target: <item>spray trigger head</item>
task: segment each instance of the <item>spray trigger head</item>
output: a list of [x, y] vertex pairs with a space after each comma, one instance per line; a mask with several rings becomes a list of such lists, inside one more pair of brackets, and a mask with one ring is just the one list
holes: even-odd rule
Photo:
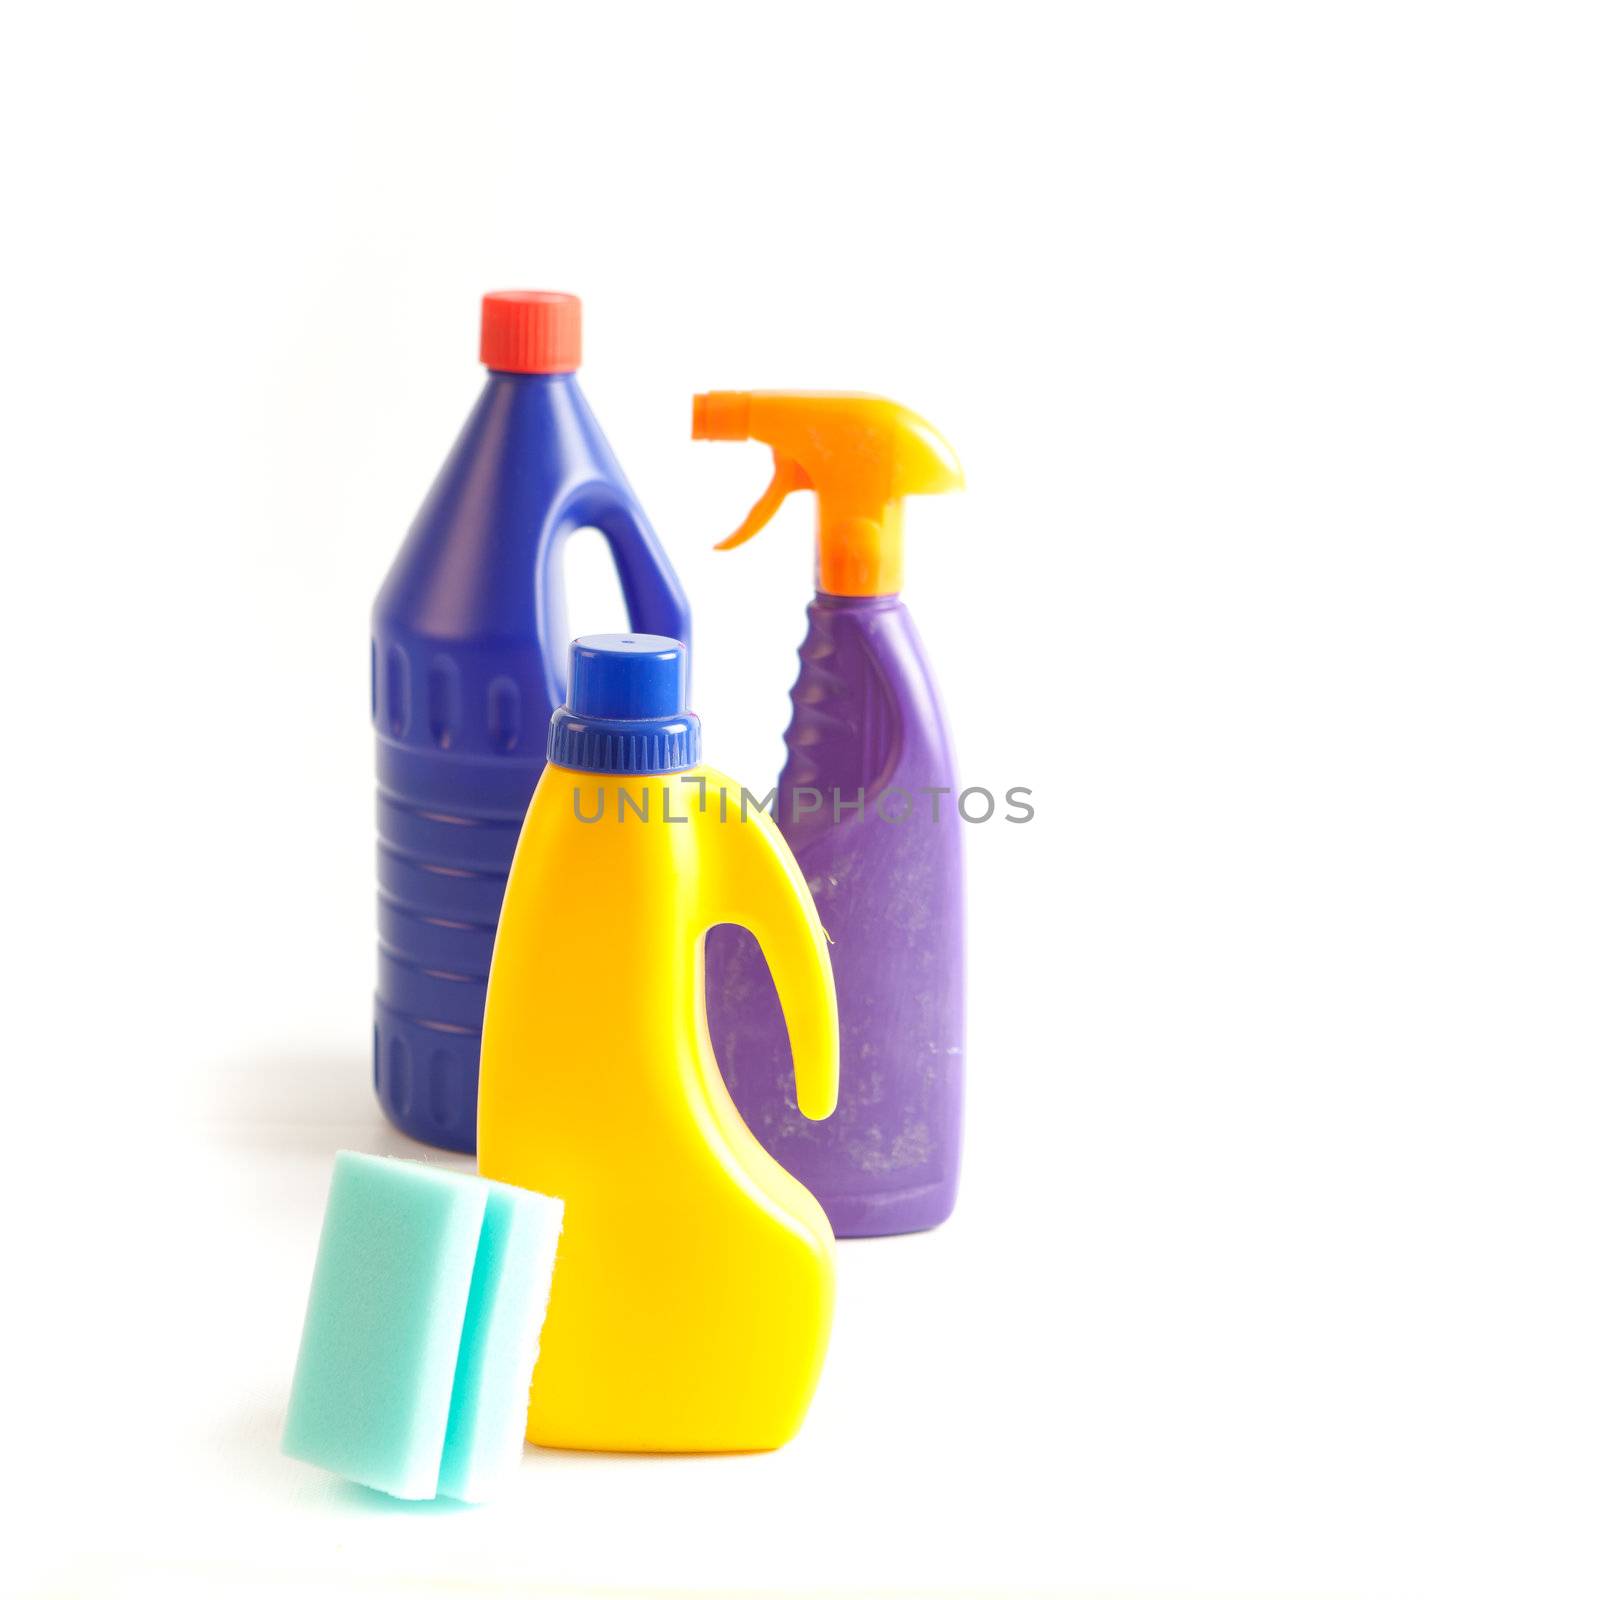
[[806, 488], [817, 494], [817, 582], [821, 592], [849, 596], [892, 594], [900, 589], [903, 564], [901, 542], [903, 500], [906, 495], [939, 493], [965, 486], [961, 467], [947, 441], [925, 420], [893, 402], [876, 396], [785, 391], [716, 392], [694, 396], [693, 435], [698, 440], [760, 440], [772, 447], [774, 478], [738, 529], [715, 547], [723, 551], [745, 543], [769, 522], [788, 494]]

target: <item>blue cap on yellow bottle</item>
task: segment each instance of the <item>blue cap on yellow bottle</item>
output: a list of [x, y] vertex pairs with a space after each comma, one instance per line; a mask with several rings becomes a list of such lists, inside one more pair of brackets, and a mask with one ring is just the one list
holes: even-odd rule
[[681, 641], [652, 634], [614, 634], [580, 637], [571, 644], [567, 702], [552, 715], [547, 746], [547, 761], [572, 770], [620, 774], [644, 774], [678, 771], [695, 766], [700, 756], [700, 720], [687, 709], [687, 650]]

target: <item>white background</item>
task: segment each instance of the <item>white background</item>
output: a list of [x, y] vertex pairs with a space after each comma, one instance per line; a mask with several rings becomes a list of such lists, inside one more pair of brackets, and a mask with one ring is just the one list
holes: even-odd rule
[[[50, 1593], [485, 1593], [541, 1579], [560, 1592], [1050, 1590], [1106, 1596], [1573, 1596], [1600, 1589], [1600, 1156], [1600, 771], [1596, 743], [1600, 379], [1599, 64], [1591, 7], [1534, 4], [582, 5], [63, 7], [12, 13], [0, 51], [5, 223], [3, 318], [6, 1076], [6, 1586]], [[940, 672], [967, 782], [1035, 788], [1036, 822], [971, 828], [970, 1157], [958, 1216], [935, 1235], [843, 1246], [837, 1337], [805, 1432], [773, 1457], [663, 1461], [529, 1454], [514, 1494], [487, 1511], [404, 1512], [275, 1454], [332, 1150], [418, 1151], [381, 1125], [367, 1078], [373, 922], [366, 615], [381, 576], [476, 393], [477, 296], [508, 285], [570, 288], [586, 298], [585, 389], [694, 598], [707, 758], [755, 784], [775, 774], [808, 587], [810, 507], [802, 499], [738, 554], [711, 554], [766, 481], [764, 451], [689, 443], [689, 395], [706, 386], [866, 387], [914, 405], [957, 445], [970, 491], [909, 508], [907, 595]], [[594, 549], [574, 551], [575, 625], [618, 621]]]

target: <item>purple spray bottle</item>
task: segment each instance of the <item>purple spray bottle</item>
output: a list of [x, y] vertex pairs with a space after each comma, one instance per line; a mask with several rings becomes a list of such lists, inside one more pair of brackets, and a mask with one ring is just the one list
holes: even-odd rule
[[714, 1049], [735, 1104], [764, 1147], [815, 1193], [839, 1236], [883, 1235], [933, 1228], [953, 1210], [960, 1158], [964, 1036], [964, 962], [962, 857], [953, 756], [934, 682], [910, 614], [901, 600], [903, 498], [963, 487], [962, 471], [946, 441], [921, 418], [892, 402], [872, 396], [761, 392], [697, 395], [693, 431], [697, 439], [762, 441], [772, 447], [776, 469], [772, 483], [724, 550], [753, 537], [794, 489], [814, 489], [818, 507], [817, 583], [785, 740], [789, 754], [776, 791], [776, 818], [805, 875], [831, 943], [840, 1022], [840, 1097], [835, 1117], [819, 1124], [799, 1115], [783, 1016], [759, 946], [742, 928], [716, 927], [707, 942], [707, 1008]]

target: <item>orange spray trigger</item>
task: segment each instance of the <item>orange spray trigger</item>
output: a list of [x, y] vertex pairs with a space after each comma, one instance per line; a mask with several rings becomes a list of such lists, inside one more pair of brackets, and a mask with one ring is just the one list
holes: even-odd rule
[[775, 472], [770, 484], [737, 530], [714, 546], [718, 550], [732, 549], [750, 539], [768, 523], [788, 494], [795, 490], [813, 487], [802, 468], [795, 462], [774, 451]]
[[817, 585], [821, 592], [846, 596], [894, 594], [902, 587], [902, 503], [905, 495], [939, 493], [965, 486], [961, 468], [948, 442], [924, 419], [891, 401], [871, 395], [762, 391], [705, 393], [694, 397], [693, 438], [716, 440], [760, 440], [773, 448], [775, 477], [738, 530], [715, 547], [730, 550], [748, 540], [770, 520], [786, 496], [798, 489], [815, 489], [818, 509]]

